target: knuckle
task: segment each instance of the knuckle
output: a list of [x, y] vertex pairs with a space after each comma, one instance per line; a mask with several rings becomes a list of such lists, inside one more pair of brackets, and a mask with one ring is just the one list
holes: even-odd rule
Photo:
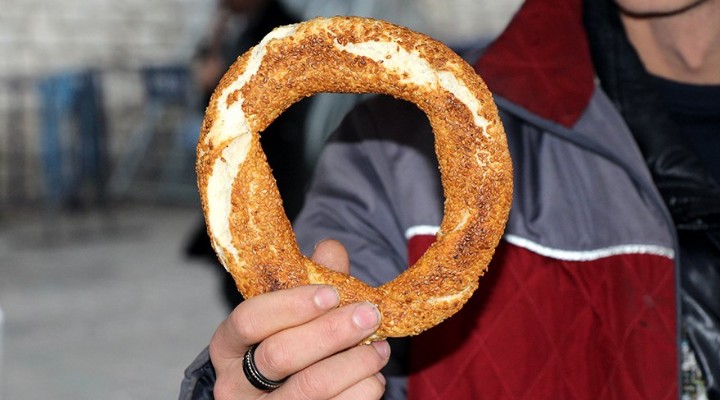
[[327, 387], [327, 384], [320, 380], [316, 374], [309, 373], [309, 370], [303, 370], [296, 374], [295, 375], [298, 398], [303, 399], [315, 399], [321, 396]]
[[280, 342], [275, 340], [267, 340], [261, 343], [263, 344], [255, 351], [256, 363], [263, 374], [272, 379], [280, 379], [286, 376], [291, 369], [291, 362], [293, 358], [287, 346]]
[[325, 343], [335, 343], [342, 339], [347, 333], [344, 328], [347, 324], [342, 323], [340, 319], [336, 316], [329, 316], [323, 319], [323, 323], [320, 325], [320, 329], [318, 333], [320, 339]]
[[250, 313], [246, 312], [244, 308], [239, 307], [232, 312], [228, 318], [228, 322], [232, 325], [233, 329], [241, 340], [247, 341], [252, 343], [259, 339], [256, 324], [253, 320]]

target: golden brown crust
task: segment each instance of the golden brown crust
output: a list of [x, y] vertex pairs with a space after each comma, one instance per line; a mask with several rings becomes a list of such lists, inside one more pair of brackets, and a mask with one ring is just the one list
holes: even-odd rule
[[[382, 21], [352, 17], [317, 19], [276, 31], [260, 44], [240, 57], [219, 83], [207, 110], [198, 147], [197, 175], [202, 202], [213, 244], [222, 262], [232, 274], [240, 291], [247, 297], [274, 290], [310, 283], [325, 283], [337, 286], [344, 304], [364, 299], [376, 304], [382, 313], [382, 324], [371, 340], [416, 334], [435, 325], [458, 311], [474, 291], [491, 258], [504, 229], [511, 201], [512, 171], [503, 129], [490, 93], [484, 83], [468, 64], [444, 45], [426, 36]], [[384, 93], [413, 102], [427, 114], [435, 134], [436, 148], [445, 194], [445, 215], [436, 241], [417, 263], [392, 281], [378, 288], [372, 288], [354, 278], [327, 270], [301, 255], [281, 203], [273, 177], [260, 147], [258, 134], [289, 106], [300, 99], [321, 92]], [[247, 155], [236, 165], [230, 160], [234, 148], [246, 149]], [[224, 212], [220, 194], [226, 192], [230, 204]], [[239, 113], [244, 117], [239, 123], [234, 119]], [[428, 65], [423, 72], [414, 67]], [[238, 143], [247, 139], [247, 146]]]

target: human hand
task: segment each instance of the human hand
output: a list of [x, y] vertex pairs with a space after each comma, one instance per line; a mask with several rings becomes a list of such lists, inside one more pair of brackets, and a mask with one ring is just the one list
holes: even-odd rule
[[[368, 303], [356, 303], [337, 308], [339, 298], [335, 289], [325, 285], [308, 285], [256, 296], [241, 303], [218, 328], [210, 343], [210, 357], [216, 373], [214, 393], [216, 399], [310, 399], [379, 399], [384, 392], [385, 380], [379, 371], [388, 361], [390, 349], [386, 341], [357, 346], [359, 342], [373, 333], [379, 327], [380, 315], [375, 306]], [[319, 243], [312, 257], [313, 260], [329, 268], [345, 273], [349, 272], [349, 259], [345, 248], [338, 241], [328, 240]], [[258, 343], [254, 355], [254, 363], [259, 373], [270, 380], [279, 381], [287, 377], [286, 381], [273, 392], [257, 390], [246, 378], [243, 368], [243, 358], [250, 347]]]

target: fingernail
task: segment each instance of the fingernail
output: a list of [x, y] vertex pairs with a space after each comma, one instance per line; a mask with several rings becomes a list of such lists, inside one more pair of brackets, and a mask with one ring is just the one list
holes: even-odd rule
[[315, 303], [320, 309], [324, 310], [328, 310], [336, 307], [339, 303], [339, 295], [335, 288], [328, 286], [321, 286], [316, 292], [314, 298]]
[[356, 306], [352, 317], [355, 324], [360, 328], [364, 330], [368, 330], [374, 328], [379, 324], [380, 320], [380, 314], [377, 308], [373, 305], [369, 303], [361, 303]]
[[371, 343], [372, 345], [378, 353], [379, 354], [385, 359], [389, 358], [390, 354], [390, 347], [388, 342], [383, 340], [384, 341], [376, 341]]
[[375, 375], [378, 380], [384, 385], [386, 385], [386, 379], [382, 373], [378, 373]]
[[324, 242], [328, 240], [327, 238], [323, 238], [316, 242], [313, 249], [316, 250], [319, 245]]

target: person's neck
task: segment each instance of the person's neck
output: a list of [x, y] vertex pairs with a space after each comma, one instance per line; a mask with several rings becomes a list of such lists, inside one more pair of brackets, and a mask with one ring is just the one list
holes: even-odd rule
[[694, 7], [669, 15], [638, 16], [621, 13], [621, 17], [630, 41], [636, 49], [649, 73], [675, 81], [698, 84], [720, 84], [720, 22], [720, 1], [710, 0], [698, 4]]

